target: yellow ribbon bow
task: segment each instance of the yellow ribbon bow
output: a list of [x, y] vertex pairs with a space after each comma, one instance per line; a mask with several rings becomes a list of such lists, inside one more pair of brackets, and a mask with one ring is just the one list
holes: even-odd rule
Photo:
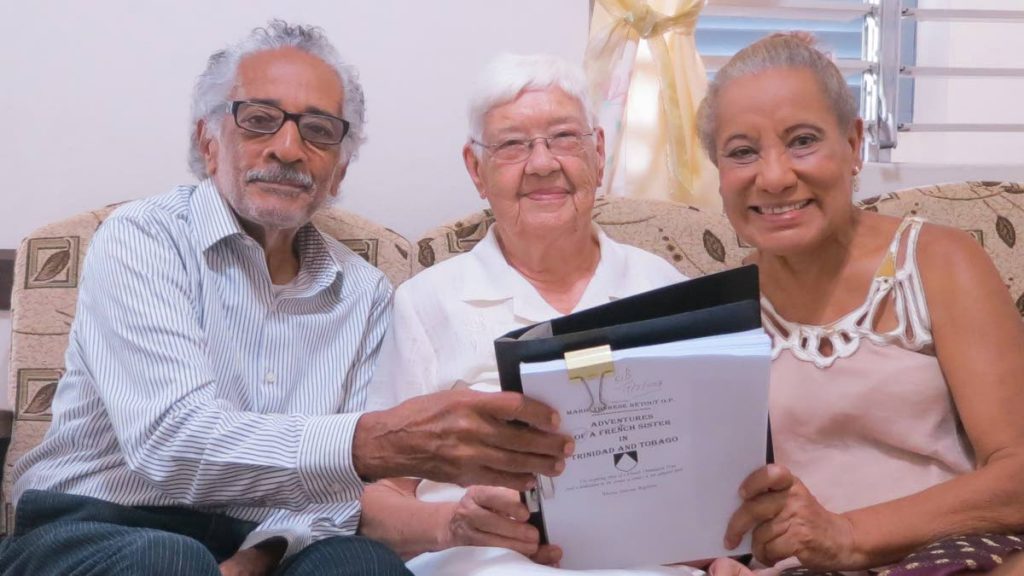
[[[624, 101], [637, 45], [642, 38], [647, 41], [656, 67], [660, 85], [659, 103], [667, 132], [663, 143], [670, 188], [668, 198], [699, 206], [717, 207], [717, 174], [700, 147], [695, 125], [696, 110], [707, 86], [705, 69], [697, 51], [693, 34], [704, 0], [672, 0], [675, 6], [669, 15], [652, 8], [651, 3], [658, 0], [597, 0], [586, 58], [586, 66], [592, 89], [600, 101], [621, 107], [620, 117], [612, 119], [615, 125], [607, 127], [616, 135], [607, 147], [611, 159], [609, 172], [614, 174], [625, 106]], [[612, 21], [602, 26], [595, 25], [602, 19]]]

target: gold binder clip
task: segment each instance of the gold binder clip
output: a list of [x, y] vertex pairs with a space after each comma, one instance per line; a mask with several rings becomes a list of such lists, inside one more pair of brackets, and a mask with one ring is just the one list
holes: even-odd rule
[[578, 379], [583, 383], [590, 398], [589, 410], [593, 413], [603, 412], [607, 407], [603, 397], [603, 386], [605, 376], [614, 372], [614, 362], [609, 344], [580, 350], [566, 352], [564, 356], [570, 381]]
[[584, 349], [566, 352], [564, 356], [570, 380], [577, 379], [587, 380], [600, 377], [605, 374], [614, 372], [614, 363], [611, 349], [609, 345], [602, 345]]

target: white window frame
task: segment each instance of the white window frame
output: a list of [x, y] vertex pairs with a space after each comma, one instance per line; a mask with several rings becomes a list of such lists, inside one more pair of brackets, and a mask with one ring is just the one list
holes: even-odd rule
[[[838, 59], [837, 64], [844, 73], [862, 73], [862, 112], [868, 135], [865, 152], [868, 162], [889, 163], [901, 132], [1024, 132], [1024, 124], [919, 123], [914, 121], [912, 92], [915, 88], [915, 77], [959, 77], [1024, 78], [1024, 68], [944, 67], [917, 66], [915, 45], [916, 23], [929, 21], [1008, 22], [1024, 24], [1024, 10], [936, 9], [918, 9], [916, 0], [708, 0], [703, 15], [726, 17], [847, 21], [864, 18], [864, 44], [861, 59]], [[706, 56], [704, 60], [708, 70], [715, 70], [728, 59], [716, 56]]]

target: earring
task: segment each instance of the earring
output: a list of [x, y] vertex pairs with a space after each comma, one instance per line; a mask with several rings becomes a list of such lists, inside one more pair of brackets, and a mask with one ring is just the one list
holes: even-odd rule
[[858, 175], [861, 169], [861, 167], [859, 166], [854, 166], [852, 170], [853, 175]]

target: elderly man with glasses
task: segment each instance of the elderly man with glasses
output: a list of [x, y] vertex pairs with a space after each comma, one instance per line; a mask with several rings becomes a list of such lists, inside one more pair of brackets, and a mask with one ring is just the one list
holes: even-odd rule
[[[495, 59], [485, 70], [469, 108], [470, 134], [462, 153], [465, 165], [479, 196], [490, 204], [495, 219], [486, 236], [468, 253], [443, 261], [405, 282], [396, 292], [393, 324], [384, 343], [370, 392], [369, 406], [384, 408], [423, 394], [469, 389], [500, 394], [493, 340], [508, 331], [685, 279], [669, 262], [640, 249], [614, 242], [591, 219], [604, 168], [604, 136], [591, 110], [585, 78], [581, 69], [554, 57], [505, 55]], [[557, 547], [540, 545], [538, 530], [526, 522], [529, 515], [516, 492], [497, 486], [475, 485], [467, 490], [431, 479], [393, 478], [368, 487], [363, 497], [362, 533], [388, 543], [411, 562], [407, 564], [418, 576], [451, 574], [512, 575], [553, 574], [561, 553]], [[688, 573], [686, 566], [622, 572], [637, 575]]]
[[276, 22], [212, 56], [195, 89], [192, 169], [202, 182], [121, 207], [98, 229], [88, 252], [67, 354], [67, 369], [54, 398], [52, 426], [43, 442], [15, 465], [16, 531], [0, 547], [0, 574], [188, 575], [249, 574], [407, 574], [400, 560], [384, 546], [356, 535], [364, 480], [397, 476], [416, 476], [466, 484], [487, 482], [521, 489], [531, 485], [534, 473], [556, 474], [573, 448], [571, 439], [554, 433], [557, 414], [547, 407], [513, 394], [447, 393], [412, 400], [387, 411], [363, 413], [367, 384], [390, 318], [391, 289], [384, 275], [309, 223], [315, 211], [334, 197], [363, 136], [363, 95], [353, 70], [342, 63], [320, 30]]

